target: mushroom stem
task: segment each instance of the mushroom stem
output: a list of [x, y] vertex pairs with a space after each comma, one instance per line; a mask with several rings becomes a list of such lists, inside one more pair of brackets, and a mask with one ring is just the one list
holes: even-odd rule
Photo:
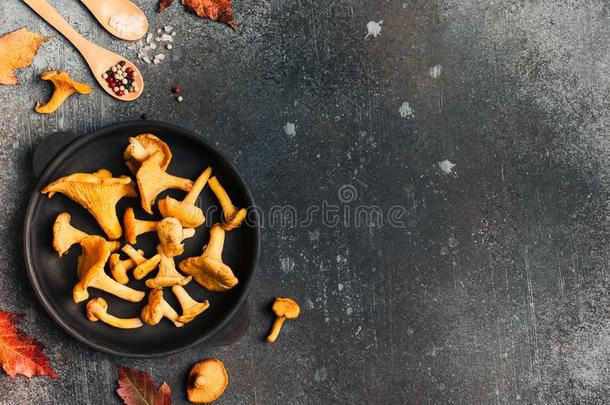
[[279, 316], [275, 320], [270, 333], [266, 340], [268, 341], [266, 342], [272, 343], [276, 341], [277, 337], [278, 337], [283, 324], [286, 319], [284, 316]]
[[141, 280], [143, 278], [151, 272], [157, 267], [161, 260], [160, 254], [156, 254], [156, 255], [152, 257], [144, 262], [139, 264], [136, 267], [133, 272], [134, 276], [137, 280]]
[[206, 185], [210, 177], [212, 172], [212, 168], [208, 166], [196, 180], [193, 184], [192, 188], [185, 197], [182, 202], [185, 203], [194, 205], [201, 192]]
[[203, 253], [206, 256], [218, 260], [222, 260], [222, 253], [224, 245], [225, 235], [225, 230], [220, 226], [214, 225], [210, 231], [210, 239], [208, 244]]
[[198, 388], [202, 388], [206, 386], [206, 384], [207, 380], [206, 380], [205, 376], [201, 375], [197, 375], [195, 379], [194, 380], [193, 385]]
[[226, 220], [229, 221], [234, 217], [237, 210], [224, 188], [220, 184], [216, 177], [211, 177], [208, 181], [210, 187], [216, 196], [220, 203]]
[[125, 212], [124, 216], [124, 220], [125, 236], [128, 242], [135, 245], [138, 236], [148, 232], [152, 232], [157, 230], [158, 222], [156, 221], [138, 220], [135, 216], [133, 208], [129, 207]]
[[96, 313], [97, 317], [102, 321], [118, 328], [127, 329], [132, 329], [141, 327], [143, 324], [139, 318], [119, 318], [105, 312], [103, 313]]
[[155, 278], [146, 280], [146, 286], [150, 288], [168, 287], [178, 285], [182, 286], [187, 284], [192, 280], [192, 276], [185, 277], [176, 270], [175, 262], [173, 257], [170, 257], [164, 254], [163, 249], [160, 244], [157, 248], [158, 252], [158, 257], [160, 255], [159, 270]]
[[139, 253], [142, 251], [140, 250], [136, 251], [131, 245], [125, 245], [122, 249], [122, 251], [126, 254], [138, 265], [143, 263], [147, 260], [143, 255], [143, 253]]
[[135, 290], [131, 288], [121, 284], [115, 281], [111, 278], [105, 274], [99, 276], [91, 281], [90, 287], [96, 288], [107, 292], [114, 295], [127, 301], [134, 302], [140, 302], [144, 298], [145, 294], [144, 292]]
[[[111, 272], [113, 278], [118, 282], [123, 285], [128, 283], [129, 279], [127, 275], [127, 271], [135, 267], [138, 264], [131, 258], [121, 261], [118, 253], [115, 253], [110, 256], [109, 265]], [[136, 253], [143, 254], [143, 250], [138, 250]]]

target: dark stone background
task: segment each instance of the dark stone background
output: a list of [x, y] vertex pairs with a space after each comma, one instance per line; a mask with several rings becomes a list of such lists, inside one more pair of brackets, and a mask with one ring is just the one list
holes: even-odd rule
[[[185, 403], [184, 377], [191, 363], [213, 355], [225, 361], [231, 382], [219, 403], [292, 404], [351, 403], [606, 403], [609, 395], [610, 327], [608, 287], [609, 154], [610, 14], [605, 1], [439, 0], [366, 1], [234, 0], [241, 32], [187, 15], [179, 4], [157, 15], [153, 0], [139, 1], [154, 29], [171, 24], [178, 32], [174, 51], [164, 65], [142, 66], [147, 82], [147, 93], [135, 103], [121, 104], [97, 90], [91, 96], [73, 97], [56, 115], [40, 116], [31, 111], [35, 101], [48, 97], [49, 87], [37, 80], [38, 73], [49, 68], [69, 70], [78, 79], [93, 82], [79, 55], [59, 36], [43, 46], [32, 68], [20, 71], [22, 86], [0, 88], [2, 111], [0, 139], [0, 308], [26, 314], [22, 328], [42, 341], [60, 380], [0, 377], [1, 404], [118, 404], [115, 363], [143, 369], [171, 385], [174, 403]], [[394, 205], [406, 208], [399, 227], [384, 221], [373, 226], [356, 226], [351, 220], [334, 227], [317, 216], [309, 226], [264, 226], [259, 272], [251, 296], [253, 320], [249, 333], [236, 344], [221, 348], [205, 345], [167, 358], [135, 361], [95, 352], [66, 335], [39, 306], [25, 277], [20, 238], [24, 210], [32, 185], [31, 152], [40, 139], [58, 130], [82, 133], [119, 121], [138, 119], [142, 114], [195, 130], [230, 157], [247, 180], [264, 214], [277, 205], [293, 205], [302, 219], [309, 207], [320, 207], [323, 201], [353, 211], [359, 206], [379, 206], [386, 215]], [[53, 0], [53, 4], [85, 35], [102, 45], [135, 58], [125, 43], [109, 37], [77, 1]], [[291, 295], [303, 305], [301, 319], [289, 323], [275, 346], [262, 341], [272, 321], [268, 306], [275, 295]], [[23, 26], [46, 35], [54, 33], [19, 1], [8, 0], [0, 10], [3, 33]], [[382, 21], [381, 36], [365, 38], [368, 21]], [[184, 88], [185, 102], [174, 102], [168, 88], [177, 83]], [[456, 165], [451, 174], [444, 173], [437, 164], [447, 158]], [[348, 205], [340, 201], [339, 190], [356, 191]], [[398, 110], [407, 101], [414, 115], [403, 118]], [[442, 75], [432, 79], [429, 68], [440, 63]], [[286, 123], [296, 124], [296, 135], [287, 135]]]

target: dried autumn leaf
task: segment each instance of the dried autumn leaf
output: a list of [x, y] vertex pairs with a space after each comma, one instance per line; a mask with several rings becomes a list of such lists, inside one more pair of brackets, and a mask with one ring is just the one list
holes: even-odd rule
[[[182, 0], [182, 4], [189, 10], [195, 13], [200, 17], [209, 19], [225, 23], [235, 30], [239, 28], [234, 16], [232, 4], [232, 0]], [[173, 3], [173, 0], [159, 0], [158, 7], [159, 11], [162, 11], [168, 7]]]
[[165, 382], [160, 385], [158, 389], [155, 389], [155, 384], [151, 376], [147, 373], [126, 367], [118, 366], [118, 371], [119, 377], [118, 381], [119, 387], [116, 391], [123, 401], [125, 405], [171, 405], [171, 391], [169, 387]]
[[6, 34], [0, 38], [0, 84], [11, 85], [16, 85], [20, 83], [13, 71], [16, 69], [23, 68], [30, 66], [39, 48], [49, 37], [45, 37], [31, 32], [23, 28]]
[[45, 375], [54, 378], [58, 378], [57, 374], [52, 370], [46, 357], [37, 341], [29, 337], [15, 327], [16, 324], [20, 321], [21, 317], [10, 312], [0, 311], [0, 362], [8, 375], [13, 378], [20, 374], [29, 377], [37, 375]]

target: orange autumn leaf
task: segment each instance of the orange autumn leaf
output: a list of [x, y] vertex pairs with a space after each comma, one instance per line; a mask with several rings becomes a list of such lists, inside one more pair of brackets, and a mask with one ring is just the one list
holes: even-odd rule
[[[189, 10], [195, 13], [200, 17], [209, 19], [225, 23], [235, 30], [238, 31], [238, 25], [233, 14], [232, 0], [182, 0], [182, 4]], [[159, 0], [158, 6], [158, 10], [162, 11], [168, 7], [173, 3], [173, 0]]]
[[0, 84], [11, 85], [18, 85], [19, 81], [14, 73], [14, 69], [24, 68], [30, 66], [40, 47], [49, 37], [45, 37], [31, 32], [23, 28], [6, 34], [0, 38]]
[[0, 311], [0, 363], [8, 375], [13, 378], [20, 374], [29, 377], [37, 375], [46, 375], [54, 378], [58, 378], [57, 374], [51, 369], [47, 358], [42, 351], [40, 344], [36, 341], [17, 329], [15, 325], [20, 321], [21, 317], [10, 312]]
[[116, 391], [123, 401], [125, 405], [171, 405], [171, 391], [168, 385], [164, 382], [157, 388], [150, 374], [127, 367], [118, 366], [118, 373], [119, 377], [118, 381], [119, 387]]

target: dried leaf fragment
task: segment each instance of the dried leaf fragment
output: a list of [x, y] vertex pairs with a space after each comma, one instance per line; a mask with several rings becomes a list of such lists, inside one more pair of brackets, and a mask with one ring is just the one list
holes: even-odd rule
[[156, 389], [154, 388], [156, 385], [152, 378], [148, 373], [122, 366], [118, 366], [118, 387], [117, 392], [123, 401], [125, 405], [171, 405], [171, 391], [169, 386], [164, 382]]
[[58, 378], [57, 374], [51, 369], [47, 358], [42, 351], [39, 343], [16, 328], [16, 324], [21, 320], [21, 316], [5, 311], [0, 311], [0, 363], [5, 371], [12, 379], [19, 375], [23, 375], [27, 377], [31, 377], [37, 375], [43, 376], [44, 375], [54, 378]]
[[[218, 21], [226, 24], [237, 31], [239, 27], [235, 19], [231, 0], [182, 0], [182, 4], [190, 11], [202, 18], [207, 18], [214, 21]], [[173, 3], [173, 0], [159, 0], [158, 7], [159, 12], [163, 11]]]
[[0, 84], [9, 85], [16, 85], [20, 83], [14, 73], [14, 69], [24, 68], [30, 66], [40, 47], [49, 37], [42, 36], [31, 32], [24, 28], [6, 34], [0, 38]]

